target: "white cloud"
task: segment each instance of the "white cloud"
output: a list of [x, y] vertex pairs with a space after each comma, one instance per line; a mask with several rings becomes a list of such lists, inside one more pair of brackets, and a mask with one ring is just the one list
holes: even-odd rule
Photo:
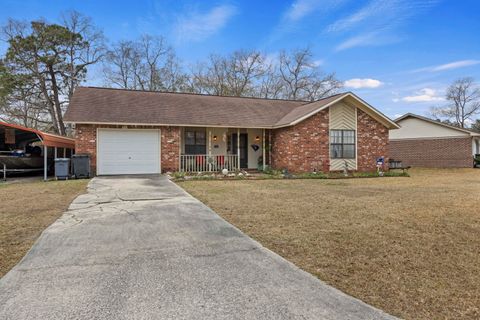
[[229, 19], [235, 15], [238, 11], [236, 7], [231, 5], [222, 5], [212, 8], [210, 11], [202, 13], [196, 12], [192, 12], [179, 18], [175, 27], [175, 32], [178, 39], [182, 41], [190, 40], [195, 41], [201, 41], [216, 33], [225, 26]]
[[416, 14], [420, 13], [424, 9], [428, 8], [436, 4], [437, 0], [391, 0], [387, 1], [383, 0], [371, 0], [368, 4], [358, 10], [345, 18], [342, 18], [329, 25], [326, 30], [328, 32], [340, 32], [367, 26], [371, 30], [377, 30], [381, 28], [391, 28], [399, 25]]
[[269, 45], [283, 38], [288, 34], [302, 31], [311, 32], [309, 25], [309, 21], [314, 21], [318, 24], [318, 20], [328, 18], [332, 13], [343, 5], [352, 0], [294, 0], [283, 13], [279, 22], [276, 26], [272, 28], [272, 31], [267, 41]]
[[471, 66], [475, 65], [480, 64], [480, 60], [475, 60], [471, 59], [469, 60], [461, 60], [448, 63], [440, 65], [417, 69], [412, 71], [412, 72], [416, 73], [417, 72], [437, 72], [456, 69], [459, 68]]
[[294, 2], [293, 2], [291, 6], [287, 12], [285, 13], [285, 17], [287, 20], [294, 21], [300, 20], [300, 19], [314, 11], [315, 11], [316, 7], [320, 5], [321, 1], [311, 0], [298, 0]]
[[295, 0], [289, 8], [284, 15], [285, 20], [292, 22], [296, 22], [313, 13], [320, 11], [325, 12], [331, 10], [345, 2], [345, 0]]
[[338, 20], [331, 24], [327, 28], [327, 32], [338, 32], [350, 30], [350, 29], [363, 22], [367, 22], [367, 19], [373, 19], [375, 18], [383, 20], [386, 14], [395, 11], [399, 11], [397, 7], [399, 5], [396, 1], [392, 1], [374, 0], [356, 12], [347, 17]]
[[444, 98], [440, 96], [438, 96], [436, 90], [429, 88], [425, 88], [415, 93], [415, 95], [403, 97], [401, 100], [407, 102], [425, 102], [442, 101], [445, 99]]
[[335, 49], [338, 51], [360, 46], [381, 45], [394, 42], [400, 39], [399, 33], [397, 29], [402, 26], [415, 15], [420, 14], [425, 9], [429, 8], [438, 2], [438, 0], [370, 0], [367, 4], [351, 14], [334, 22], [328, 26], [325, 31], [329, 33], [336, 33], [357, 32], [357, 35], [353, 36], [339, 44]]
[[339, 44], [335, 49], [335, 51], [340, 51], [357, 47], [372, 45], [379, 42], [380, 40], [376, 32], [370, 32], [372, 33], [361, 34], [357, 36], [352, 37]]
[[358, 78], [354, 78], [348, 80], [344, 82], [344, 86], [347, 87], [356, 89], [365, 88], [376, 88], [380, 87], [383, 83], [381, 81], [374, 79], [366, 78], [362, 79]]

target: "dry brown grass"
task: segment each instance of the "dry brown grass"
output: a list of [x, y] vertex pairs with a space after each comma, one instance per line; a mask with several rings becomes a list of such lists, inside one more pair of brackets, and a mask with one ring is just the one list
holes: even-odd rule
[[69, 181], [56, 181], [46, 182], [38, 181], [21, 183], [9, 184], [0, 183], [0, 277], [7, 273], [27, 252], [43, 230], [57, 219], [66, 209], [71, 201], [79, 194], [85, 191], [88, 180], [71, 180]]
[[335, 180], [183, 181], [181, 186], [215, 210], [227, 220], [272, 250], [328, 283], [344, 291], [394, 315], [411, 319], [480, 319], [480, 170], [469, 169], [435, 170], [411, 170], [411, 178], [390, 178]]

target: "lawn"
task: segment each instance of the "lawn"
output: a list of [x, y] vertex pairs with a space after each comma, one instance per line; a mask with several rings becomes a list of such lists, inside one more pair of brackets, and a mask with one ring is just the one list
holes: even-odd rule
[[26, 253], [44, 229], [52, 223], [65, 211], [72, 200], [79, 194], [84, 192], [87, 184], [89, 180], [70, 180], [68, 181], [53, 181], [49, 182], [35, 181], [6, 184], [0, 181], [0, 277], [7, 273]]
[[205, 203], [227, 220], [270, 249], [326, 282], [345, 292], [396, 316], [409, 319], [480, 319], [480, 170], [470, 169], [432, 170], [411, 170], [411, 177], [333, 180], [188, 181], [179, 183], [182, 187]]

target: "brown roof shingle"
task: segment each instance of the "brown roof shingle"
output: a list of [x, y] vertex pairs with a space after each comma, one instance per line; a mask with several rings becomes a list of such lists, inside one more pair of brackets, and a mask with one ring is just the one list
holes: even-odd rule
[[180, 126], [214, 126], [256, 128], [273, 128], [291, 125], [305, 118], [331, 103], [348, 96], [352, 97], [372, 111], [388, 127], [398, 127], [395, 123], [351, 93], [342, 93], [312, 102], [301, 101], [219, 96], [185, 93], [156, 92], [92, 87], [80, 87], [76, 89], [64, 118], [66, 122], [82, 123], [148, 124]]
[[83, 123], [87, 122], [112, 123], [130, 123], [176, 125], [196, 125], [246, 127], [270, 127], [295, 108], [308, 102], [298, 101], [216, 96], [194, 94], [155, 92], [115, 89], [88, 87], [78, 87], [75, 92], [64, 118], [69, 122]]

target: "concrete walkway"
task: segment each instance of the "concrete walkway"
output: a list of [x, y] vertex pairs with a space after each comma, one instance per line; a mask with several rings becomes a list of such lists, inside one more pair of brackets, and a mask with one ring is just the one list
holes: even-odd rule
[[89, 185], [88, 193], [77, 198], [62, 217], [46, 229], [25, 258], [0, 281], [0, 319], [210, 319], [394, 319], [388, 315], [323, 283], [260, 245], [226, 222], [206, 206], [163, 177], [94, 178]]

